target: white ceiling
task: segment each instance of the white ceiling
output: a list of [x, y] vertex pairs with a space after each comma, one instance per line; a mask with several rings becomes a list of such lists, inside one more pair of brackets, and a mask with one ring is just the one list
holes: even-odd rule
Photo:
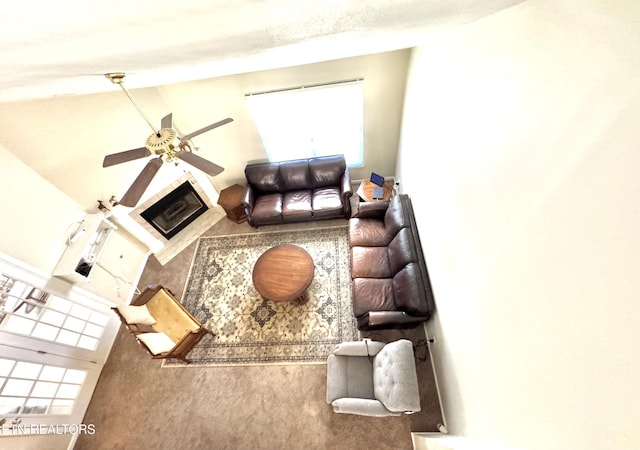
[[[113, 0], [101, 2], [82, 0], [21, 0], [0, 3], [0, 145], [88, 211], [97, 206], [96, 199], [122, 195], [146, 163], [144, 159], [102, 169], [104, 155], [142, 146], [150, 130], [119, 89], [103, 76], [109, 72], [126, 72], [125, 83], [154, 124], [171, 111], [180, 130], [194, 130], [225, 117], [234, 117], [234, 122], [197, 138], [202, 156], [224, 167], [225, 172], [211, 181], [220, 189], [243, 179], [245, 162], [267, 157], [243, 98], [244, 93], [309, 83], [333, 81], [367, 73], [377, 97], [369, 99], [367, 117], [374, 122], [365, 125], [371, 134], [364, 153], [368, 163], [392, 174], [395, 157], [388, 149], [396, 149], [407, 57], [362, 57], [426, 44], [447, 31], [525, 1], [521, 0], [182, 0]], [[160, 172], [153, 181], [161, 183], [166, 177]], [[376, 79], [387, 84], [375, 87]], [[172, 165], [164, 164], [162, 170], [167, 171]], [[374, 170], [367, 165], [359, 171]]]
[[20, 0], [0, 5], [0, 53], [2, 57], [0, 68], [0, 102], [106, 91], [114, 89], [101, 75], [108, 72], [126, 72], [128, 87], [148, 87], [171, 83], [322, 61], [412, 47], [434, 32], [471, 21], [524, 1], [520, 0], [184, 0], [112, 0], [100, 2], [81, 0]]

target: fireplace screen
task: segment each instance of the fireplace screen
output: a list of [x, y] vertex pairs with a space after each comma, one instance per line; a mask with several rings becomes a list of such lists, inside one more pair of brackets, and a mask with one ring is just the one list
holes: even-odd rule
[[141, 216], [149, 223], [163, 236], [167, 239], [170, 239], [192, 222], [208, 209], [208, 208], [189, 181], [187, 181], [144, 211]]

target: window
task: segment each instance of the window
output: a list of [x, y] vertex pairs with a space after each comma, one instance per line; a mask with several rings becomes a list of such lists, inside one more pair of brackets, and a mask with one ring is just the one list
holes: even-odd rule
[[42, 339], [66, 345], [78, 347], [90, 350], [96, 350], [100, 339], [109, 320], [108, 316], [89, 307], [77, 304], [66, 299], [52, 295], [23, 282], [0, 273], [0, 330]]
[[0, 419], [4, 424], [0, 429], [0, 439], [5, 435], [41, 434], [42, 427], [51, 425], [80, 424], [87, 408], [112, 342], [120, 327], [120, 321], [110, 310], [110, 305], [86, 292], [0, 253]]
[[256, 123], [270, 161], [281, 161], [293, 159], [340, 154], [344, 154], [347, 163], [350, 167], [361, 166], [363, 162], [363, 83], [361, 79], [317, 86], [305, 86], [297, 88], [261, 93], [247, 94], [246, 98]]
[[72, 413], [74, 404], [87, 375], [87, 371], [51, 365], [21, 361], [7, 358], [0, 358], [0, 417], [19, 416], [26, 414], [39, 415], [68, 415]]

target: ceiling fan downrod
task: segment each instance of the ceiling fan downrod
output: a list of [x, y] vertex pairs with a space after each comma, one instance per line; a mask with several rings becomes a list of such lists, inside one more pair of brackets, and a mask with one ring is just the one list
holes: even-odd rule
[[124, 80], [125, 74], [122, 72], [116, 72], [114, 73], [109, 73], [105, 74], [105, 77], [115, 84], [119, 85], [122, 90], [127, 96], [134, 106], [139, 113], [144, 119], [151, 128], [156, 136], [160, 138], [160, 132], [156, 129], [152, 123], [146, 116], [141, 109], [133, 97], [125, 87], [124, 84]]

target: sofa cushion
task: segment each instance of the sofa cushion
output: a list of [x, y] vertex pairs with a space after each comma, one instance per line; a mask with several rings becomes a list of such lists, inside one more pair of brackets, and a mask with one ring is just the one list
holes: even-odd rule
[[311, 186], [314, 188], [329, 186], [341, 186], [341, 180], [346, 170], [346, 163], [343, 155], [339, 155], [332, 156], [311, 158], [309, 161], [309, 170]]
[[343, 205], [340, 191], [338, 187], [326, 187], [313, 190], [312, 203], [313, 216], [321, 218], [324, 216], [330, 217], [334, 217], [343, 209]]
[[430, 313], [428, 304], [426, 300], [427, 293], [418, 264], [414, 262], [410, 262], [393, 277], [393, 290], [395, 293], [395, 302], [398, 309], [415, 316], [428, 316]]
[[312, 206], [311, 191], [307, 190], [300, 190], [302, 191], [286, 192], [283, 197], [282, 215], [288, 218], [293, 218], [295, 215], [295, 219], [312, 218]]
[[353, 218], [349, 220], [349, 244], [351, 247], [358, 246], [385, 246], [388, 244], [389, 240], [384, 224], [381, 220], [371, 219], [363, 219]]
[[351, 276], [354, 278], [391, 278], [393, 274], [391, 273], [389, 261], [387, 254], [387, 247], [361, 247], [357, 246], [351, 248]]
[[401, 228], [410, 227], [409, 213], [408, 208], [403, 205], [403, 201], [404, 197], [400, 195], [396, 195], [391, 198], [384, 217], [384, 225], [389, 237], [389, 243]]
[[352, 285], [353, 301], [353, 311], [356, 318], [361, 316], [371, 311], [393, 311], [397, 309], [394, 300], [393, 283], [392, 279], [355, 278]]
[[410, 262], [417, 262], [418, 258], [414, 241], [410, 228], [402, 228], [391, 241], [388, 246], [388, 258], [391, 277], [393, 276]]
[[[265, 219], [269, 219], [269, 223], [277, 223], [281, 221], [282, 207], [282, 194], [278, 193], [273, 193], [260, 196], [257, 198], [253, 207], [252, 215], [254, 219], [264, 221]], [[276, 218], [277, 222], [273, 222]]]
[[284, 192], [309, 189], [311, 188], [309, 173], [309, 163], [307, 159], [302, 160], [292, 161], [280, 164], [280, 177], [282, 184], [282, 188]]
[[266, 193], [283, 192], [282, 183], [278, 163], [269, 163], [265, 164], [259, 164], [246, 166], [245, 171], [245, 175], [248, 183], [256, 190], [260, 193]]

